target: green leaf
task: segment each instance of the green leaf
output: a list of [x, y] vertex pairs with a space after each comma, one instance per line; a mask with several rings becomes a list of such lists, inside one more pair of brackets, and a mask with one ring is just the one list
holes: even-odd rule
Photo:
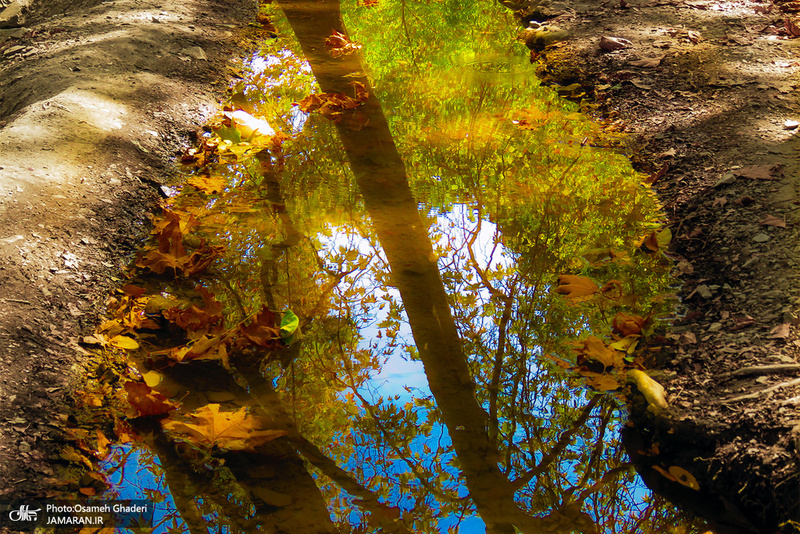
[[297, 331], [299, 327], [299, 319], [291, 310], [287, 310], [282, 316], [280, 328], [281, 336], [282, 340], [288, 344], [290, 344], [293, 340], [294, 335]]

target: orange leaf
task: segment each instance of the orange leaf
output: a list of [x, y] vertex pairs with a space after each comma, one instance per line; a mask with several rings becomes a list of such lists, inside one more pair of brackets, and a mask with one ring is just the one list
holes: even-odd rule
[[598, 286], [590, 279], [586, 277], [574, 275], [561, 275], [558, 279], [558, 285], [556, 289], [557, 293], [565, 295], [573, 303], [578, 303], [591, 299], [598, 290]]
[[125, 383], [124, 387], [128, 394], [127, 397], [129, 403], [138, 412], [139, 416], [147, 416], [162, 415], [172, 410], [177, 409], [177, 405], [170, 401], [160, 393], [154, 390], [145, 384], [133, 381]]
[[332, 57], [336, 58], [344, 55], [349, 54], [361, 49], [361, 45], [352, 41], [345, 35], [335, 30], [334, 30], [332, 35], [325, 39], [325, 44]]
[[612, 326], [613, 330], [619, 333], [624, 337], [640, 334], [645, 324], [646, 320], [642, 317], [633, 315], [629, 315], [619, 311], [612, 321]]
[[574, 343], [575, 349], [578, 355], [577, 361], [579, 365], [593, 372], [602, 372], [611, 368], [623, 369], [624, 365], [624, 353], [613, 349], [607, 345], [604, 341], [594, 336], [590, 336], [584, 340]]
[[254, 448], [279, 437], [287, 435], [288, 431], [263, 429], [266, 424], [266, 420], [260, 417], [248, 415], [245, 407], [235, 412], [220, 412], [220, 404], [210, 404], [188, 415], [194, 422], [188, 423], [171, 420], [162, 421], [163, 430], [177, 434], [182, 438], [197, 445], [208, 448], [215, 447], [226, 450], [240, 450], [254, 452]]

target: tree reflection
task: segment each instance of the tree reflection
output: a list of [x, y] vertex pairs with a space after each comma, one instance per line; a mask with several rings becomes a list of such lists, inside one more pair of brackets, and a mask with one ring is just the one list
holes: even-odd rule
[[[215, 511], [233, 530], [295, 532], [473, 532], [477, 513], [489, 532], [641, 532], [673, 521], [672, 512], [642, 504], [616, 435], [621, 406], [617, 398], [570, 384], [547, 354], [574, 361], [571, 342], [585, 333], [608, 334], [610, 309], [574, 307], [550, 290], [557, 274], [584, 268], [601, 277], [618, 279], [636, 297], [620, 304], [636, 311], [664, 285], [653, 258], [603, 261], [596, 258], [627, 247], [654, 225], [655, 204], [620, 158], [589, 149], [553, 101], [541, 106], [529, 103], [535, 88], [513, 76], [493, 77], [476, 70], [438, 80], [427, 67], [448, 43], [437, 38], [403, 52], [378, 46], [368, 53], [379, 81], [379, 100], [357, 53], [332, 58], [324, 44], [334, 30], [346, 35], [336, 1], [294, 2], [280, 2], [322, 93], [354, 95], [354, 81], [369, 97], [338, 115], [333, 125], [315, 115], [305, 119], [286, 104], [312, 92], [307, 70], [291, 49], [274, 50], [264, 70], [235, 92], [235, 101], [254, 114], [284, 116], [283, 132], [260, 143], [232, 135], [235, 123], [224, 123], [215, 129], [234, 140], [199, 164], [191, 180], [218, 178], [226, 185], [215, 190], [189, 187], [171, 206], [199, 220], [192, 237], [225, 247], [224, 256], [198, 282], [222, 304], [225, 325], [246, 324], [275, 311], [275, 319], [257, 326], [275, 334], [255, 348], [224, 339], [225, 355], [180, 365], [147, 359], [138, 362], [142, 371], [158, 369], [170, 382], [155, 389], [181, 401], [187, 414], [218, 398], [230, 407], [248, 406], [286, 436], [246, 450], [203, 449], [185, 438], [174, 451], [157, 431], [147, 434], [167, 473], [193, 472], [188, 478], [171, 473], [170, 488], [189, 487], [189, 499], [176, 500], [192, 532], [200, 528], [192, 501]], [[381, 395], [371, 380], [386, 365], [396, 365], [403, 351], [407, 362], [423, 362], [425, 383], [408, 383], [400, 394]], [[379, 77], [393, 68], [392, 56], [408, 52], [417, 79], [431, 82], [431, 92], [404, 90]], [[415, 42], [408, 19], [420, 20], [422, 6], [402, 1], [380, 21], [395, 18], [409, 43]], [[470, 16], [484, 24], [498, 13], [473, 8], [436, 19], [461, 28]], [[266, 86], [267, 74], [284, 68], [296, 76], [277, 89]], [[175, 282], [157, 292], [183, 294], [198, 281]], [[299, 320], [290, 337], [279, 332], [289, 309]], [[391, 103], [389, 120], [380, 101]], [[418, 112], [428, 121], [410, 120]]]

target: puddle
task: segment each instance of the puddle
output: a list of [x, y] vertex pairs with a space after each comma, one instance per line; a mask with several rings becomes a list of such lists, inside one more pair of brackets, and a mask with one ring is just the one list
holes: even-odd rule
[[[140, 254], [132, 279], [110, 303], [111, 316], [96, 334], [122, 381], [95, 387], [126, 412], [104, 431], [120, 440], [104, 467], [109, 497], [155, 500], [158, 532], [515, 532], [659, 532], [682, 521], [680, 514], [649, 493], [629, 466], [618, 433], [625, 419], [623, 388], [627, 371], [645, 365], [646, 354], [636, 348], [656, 316], [670, 309], [668, 262], [661, 253], [669, 237], [659, 230], [658, 202], [622, 155], [596, 147], [603, 134], [551, 91], [537, 86], [525, 49], [513, 41], [514, 26], [499, 6], [401, 5], [348, 6], [345, 17], [354, 39], [363, 42], [369, 81], [347, 51], [356, 45], [335, 38], [332, 54], [320, 48], [301, 60], [298, 44], [286, 36], [266, 43], [244, 80], [233, 88], [230, 110], [210, 125], [201, 145], [184, 156], [186, 183], [154, 220], [154, 242]], [[336, 27], [324, 14], [289, 13], [307, 51], [307, 38]], [[288, 24], [273, 13], [282, 36], [291, 35]]]

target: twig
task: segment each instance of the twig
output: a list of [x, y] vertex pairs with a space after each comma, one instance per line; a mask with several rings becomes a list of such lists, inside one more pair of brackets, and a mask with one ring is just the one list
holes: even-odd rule
[[794, 385], [800, 384], [800, 378], [799, 378], [773, 386], [755, 393], [744, 395], [723, 401], [723, 403], [730, 403], [753, 398], [756, 398], [781, 388], [788, 387]]
[[730, 372], [721, 373], [717, 376], [720, 378], [725, 378], [735, 376], [758, 375], [765, 375], [779, 373], [800, 371], [800, 364], [774, 364], [770, 365], [763, 365], [746, 367]]
[[6, 298], [2, 299], [6, 302], [10, 302], [23, 304], [32, 305], [30, 301], [18, 299], [8, 298]]

